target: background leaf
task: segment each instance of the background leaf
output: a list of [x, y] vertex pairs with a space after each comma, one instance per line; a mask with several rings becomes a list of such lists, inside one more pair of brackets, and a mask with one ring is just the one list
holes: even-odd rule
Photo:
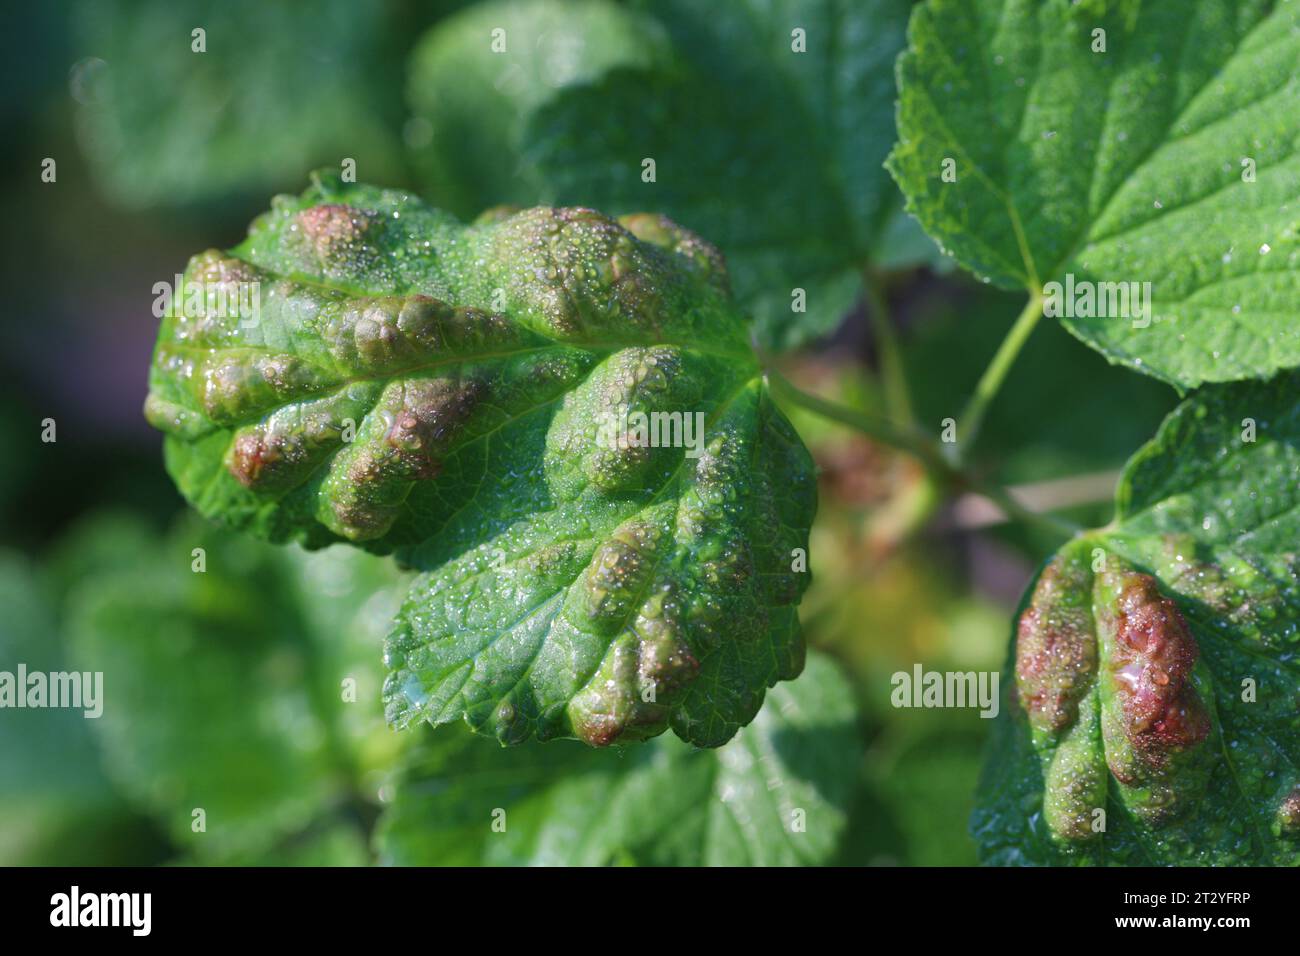
[[[367, 776], [396, 756], [396, 742], [383, 725], [377, 659], [379, 641], [398, 599], [392, 570], [380, 559], [342, 549], [308, 558], [187, 520], [165, 541], [119, 560], [116, 570], [98, 574], [74, 592], [70, 629], [78, 668], [103, 672], [106, 704], [94, 730], [102, 734], [110, 772], [121, 790], [156, 815], [175, 841], [206, 862], [248, 862], [280, 847], [291, 857], [317, 840], [315, 829], [326, 815], [364, 812]], [[112, 524], [84, 530], [69, 551], [96, 551], [95, 540], [120, 540]], [[191, 571], [193, 548], [205, 549], [206, 572]], [[206, 832], [191, 830], [193, 809], [206, 811]], [[355, 680], [355, 702], [344, 701], [343, 680]]]
[[[829, 658], [813, 655], [801, 680], [774, 688], [756, 719], [723, 748], [702, 752], [667, 736], [620, 751], [594, 751], [567, 740], [504, 750], [452, 727], [427, 733], [392, 789], [392, 799], [380, 821], [377, 842], [381, 860], [401, 865], [805, 865], [829, 862], [839, 844], [860, 756], [850, 689]], [[504, 830], [493, 830], [494, 819], [504, 822]]]
[[[83, 150], [108, 194], [126, 206], [210, 202], [235, 193], [265, 193], [297, 182], [305, 169], [354, 159], [362, 176], [387, 180], [398, 178], [402, 171], [401, 142], [394, 129], [400, 124], [401, 33], [393, 28], [399, 13], [390, 5], [330, 0], [309, 6], [241, 0], [181, 3], [153, 0], [144, 2], [80, 2], [73, 18], [78, 47], [88, 54], [73, 68], [72, 91], [78, 100], [77, 127]], [[192, 51], [191, 30], [205, 29], [206, 52]]]
[[[1136, 327], [1129, 316], [1061, 318], [1067, 329], [1111, 359], [1185, 389], [1203, 382], [1263, 376], [1300, 362], [1300, 337], [1290, 316], [1300, 283], [1296, 196], [1300, 193], [1300, 90], [1293, 78], [1300, 47], [1300, 12], [1294, 5], [1232, 0], [1071, 5], [1063, 0], [932, 0], [916, 8], [909, 30], [909, 49], [899, 60], [899, 143], [888, 161], [913, 213], [936, 240], [968, 268], [987, 280], [1039, 294], [1050, 281], [1150, 282], [1153, 302], [1149, 327]], [[942, 163], [955, 160], [956, 181], [942, 180]], [[1093, 52], [1097, 29], [1105, 30], [1105, 52]], [[1255, 163], [1256, 180], [1244, 181], [1243, 161]]]
[[[127, 861], [145, 860], [154, 836], [117, 796], [101, 769], [93, 733], [96, 720], [85, 717], [85, 710], [60, 708], [16, 709], [10, 701], [0, 712], [0, 859], [5, 865], [56, 864], [71, 865], [83, 862], [97, 853], [114, 854]], [[21, 664], [29, 674], [72, 670], [60, 643], [49, 582], [22, 557], [6, 550], [0, 551], [0, 668], [15, 681]]]
[[[586, 82], [508, 89], [506, 58], [491, 54], [483, 37], [485, 26], [512, 13], [523, 22], [553, 22], [552, 3], [528, 3], [485, 8], [435, 30], [423, 45], [413, 76], [411, 102], [466, 166], [473, 162], [482, 202], [540, 202], [592, 206], [616, 213], [653, 209], [715, 240], [726, 256], [739, 301], [754, 318], [757, 337], [768, 348], [791, 347], [830, 332], [859, 297], [861, 271], [878, 251], [898, 267], [933, 258], [933, 245], [903, 224], [885, 249], [879, 243], [895, 206], [894, 193], [881, 166], [893, 134], [892, 66], [903, 41], [904, 0], [706, 4], [670, 0], [645, 6], [645, 16], [622, 13], [616, 41], [572, 42], [575, 66], [564, 74]], [[498, 76], [495, 101], [475, 95], [474, 130], [464, 128], [465, 107], [434, 82], [455, 72], [482, 75]], [[595, 4], [573, 8], [574, 37], [608, 35], [612, 16]], [[532, 75], [532, 43], [547, 47], [549, 34], [527, 29], [520, 75]], [[432, 190], [440, 188], [448, 162], [434, 155], [425, 169]], [[500, 153], [509, 138], [498, 130], [519, 124], [514, 152]], [[792, 311], [792, 289], [806, 291], [807, 312]], [[642, 182], [642, 160], [655, 159], [656, 182]], [[805, 33], [806, 52], [793, 52], [795, 29]], [[636, 29], [638, 56], [625, 52]]]
[[[649, 16], [607, 0], [506, 0], [477, 4], [446, 19], [424, 34], [409, 61], [408, 99], [414, 119], [411, 129], [413, 163], [426, 192], [437, 204], [464, 218], [472, 218], [484, 209], [503, 204], [534, 205], [549, 188], [537, 169], [519, 155], [528, 121], [536, 111], [568, 89], [594, 81], [615, 67], [647, 68], [668, 58], [668, 42], [660, 25]], [[595, 198], [588, 198], [581, 205], [596, 205]]]

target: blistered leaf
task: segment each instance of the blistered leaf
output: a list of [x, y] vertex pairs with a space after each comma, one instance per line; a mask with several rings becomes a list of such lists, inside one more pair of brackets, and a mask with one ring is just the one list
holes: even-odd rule
[[[795, 607], [808, 579], [798, 560], [816, 504], [810, 456], [768, 394], [715, 249], [658, 215], [611, 219], [585, 208], [497, 210], [468, 227], [410, 195], [321, 177], [300, 198], [278, 197], [238, 249], [195, 256], [185, 277], [208, 295], [193, 310], [176, 305], [163, 321], [151, 373], [146, 415], [167, 434], [166, 461], [181, 490], [200, 511], [278, 541], [352, 542], [422, 568], [388, 641], [387, 709], [393, 722], [466, 720], [503, 741], [571, 736], [599, 745], [653, 736], [669, 726], [698, 746], [719, 746], [755, 715], [767, 686], [800, 673], [804, 652]], [[236, 306], [250, 287], [259, 290], [260, 310]]]
[[1300, 784], [1300, 674], [1294, 656], [1300, 637], [1300, 450], [1300, 376], [1287, 372], [1271, 381], [1204, 389], [1180, 405], [1129, 463], [1119, 483], [1116, 521], [1069, 543], [1041, 572], [1018, 618], [1013, 667], [1014, 691], [1009, 693], [984, 776], [973, 828], [984, 858], [993, 862], [1099, 862], [1129, 864], [1297, 864], [1300, 854], [1294, 822]]
[[702, 752], [668, 736], [623, 752], [593, 751], [574, 743], [530, 744], [507, 751], [454, 728], [439, 728], [427, 737], [398, 776], [378, 828], [377, 847], [381, 860], [398, 865], [809, 865], [829, 862], [838, 846], [860, 760], [851, 690], [828, 658], [810, 654], [807, 672], [799, 681], [774, 688], [756, 719], [722, 748]]
[[1300, 362], [1300, 334], [1293, 320], [1299, 286], [1296, 229], [1300, 169], [1294, 157], [1300, 133], [1300, 89], [1293, 80], [1300, 51], [1300, 10], [1293, 4], [1229, 0], [1072, 4], [1062, 0], [931, 0], [915, 9], [909, 31], [909, 48], [899, 61], [899, 143], [888, 161], [913, 213], [936, 240], [970, 270], [996, 283], [1052, 296], [1067, 329], [1111, 359], [1181, 387], [1267, 375]]

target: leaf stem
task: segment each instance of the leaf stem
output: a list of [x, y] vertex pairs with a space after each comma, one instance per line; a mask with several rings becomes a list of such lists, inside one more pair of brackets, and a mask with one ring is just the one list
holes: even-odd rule
[[770, 366], [766, 371], [768, 385], [775, 396], [830, 420], [854, 429], [881, 443], [909, 453], [919, 458], [937, 480], [949, 486], [974, 492], [990, 500], [1010, 518], [1054, 534], [1070, 537], [1082, 530], [1078, 525], [1055, 516], [1030, 510], [999, 486], [979, 480], [948, 460], [929, 435], [915, 426], [901, 426], [800, 390]]
[[960, 457], [977, 437], [990, 404], [1000, 389], [1013, 363], [1041, 317], [1043, 310], [1043, 300], [1040, 294], [1034, 293], [1018, 317], [1002, 342], [979, 381], [973, 394], [958, 419], [957, 438], [954, 451]]
[[860, 411], [827, 400], [799, 389], [773, 368], [767, 367], [766, 374], [768, 384], [773, 394], [822, 417], [854, 429], [883, 444], [911, 453], [933, 468], [946, 471], [949, 467], [928, 435], [913, 426], [900, 426], [888, 420], [874, 417]]
[[901, 357], [898, 340], [878, 277], [865, 266], [861, 271], [868, 320], [871, 325], [878, 356], [886, 406], [894, 419], [910, 427], [916, 423], [905, 370]]

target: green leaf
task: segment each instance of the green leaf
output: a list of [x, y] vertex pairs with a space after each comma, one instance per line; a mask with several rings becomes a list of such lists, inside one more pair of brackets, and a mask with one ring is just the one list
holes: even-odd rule
[[640, 68], [667, 60], [668, 48], [664, 32], [652, 18], [606, 0], [506, 0], [478, 4], [440, 22], [423, 36], [411, 57], [407, 98], [415, 118], [412, 153], [415, 166], [432, 199], [459, 216], [472, 216], [482, 209], [501, 204], [533, 204], [546, 194], [535, 167], [520, 160], [527, 121], [539, 108], [569, 88], [591, 82], [617, 66]]
[[[364, 836], [352, 822], [335, 822], [297, 834], [277, 846], [261, 848], [222, 859], [220, 865], [236, 867], [358, 867], [370, 865], [373, 861]], [[203, 865], [209, 861], [197, 855], [193, 858], [181, 858], [176, 865], [188, 866]]]
[[[844, 865], [974, 866], [977, 862], [975, 846], [966, 827], [980, 770], [982, 737], [950, 720], [947, 725], [923, 731], [901, 748], [902, 754], [879, 754], [886, 741], [873, 740], [869, 785], [880, 805], [852, 811], [851, 828], [858, 831], [891, 822], [897, 829], [901, 849], [882, 853], [882, 834], [872, 834], [873, 852], [864, 854], [862, 848], [842, 861]], [[859, 814], [869, 815], [869, 820], [860, 820]]]
[[[86, 57], [73, 69], [72, 88], [77, 101], [77, 130], [87, 161], [110, 197], [127, 206], [229, 201], [232, 191], [254, 196], [295, 181], [304, 168], [351, 159], [369, 176], [395, 176], [401, 169], [400, 143], [392, 130], [400, 118], [400, 41], [382, 5], [336, 0], [311, 5], [262, 3], [258, 0], [227, 0], [198, 2], [94, 0], [75, 7], [76, 44]], [[204, 52], [194, 51], [196, 27], [204, 29]], [[293, 38], [298, 51], [288, 49], [285, 38]]]
[[[195, 256], [185, 276], [209, 297], [162, 319], [145, 412], [166, 438], [167, 467], [198, 510], [277, 541], [352, 542], [430, 572], [415, 581], [388, 643], [387, 711], [393, 723], [467, 721], [506, 742], [570, 735], [598, 745], [655, 736], [668, 726], [697, 746], [720, 746], [757, 713], [766, 687], [799, 674], [804, 654], [795, 608], [808, 579], [796, 566], [816, 506], [810, 456], [768, 394], [717, 254], [706, 242], [661, 217], [634, 214], [616, 222], [586, 208], [496, 211], [469, 228], [411, 195], [319, 177], [301, 198], [279, 197], [235, 251]], [[240, 293], [260, 288], [260, 310], [237, 308]]]
[[[47, 675], [72, 671], [62, 649], [47, 582], [19, 555], [0, 549], [0, 607], [5, 608], [0, 624], [0, 787], [0, 863], [7, 865], [59, 862], [77, 865], [90, 861], [84, 848], [88, 836], [94, 846], [104, 846], [107, 832], [132, 826], [101, 768], [92, 730], [97, 719], [85, 716], [96, 708], [89, 699], [81, 709], [65, 707], [17, 708], [19, 694], [26, 703], [31, 683], [19, 682], [20, 676]], [[76, 677], [79, 686], [85, 686], [85, 675]]]
[[[670, 0], [646, 6], [656, 20], [623, 13], [615, 32], [588, 6], [559, 19], [551, 3], [516, 4], [508, 9], [582, 37], [616, 35], [614, 43], [583, 43], [574, 55], [574, 70], [586, 83], [503, 91], [507, 58], [490, 54], [483, 28], [494, 16], [474, 11], [472, 31], [441, 29], [421, 51], [411, 97], [437, 130], [452, 125], [441, 153], [455, 152], [500, 194], [535, 201], [592, 205], [618, 214], [651, 208], [714, 240], [728, 259], [738, 298], [754, 319], [758, 340], [768, 347], [790, 347], [832, 330], [860, 295], [860, 269], [872, 259], [896, 202], [882, 164], [893, 133], [892, 64], [903, 43], [905, 0], [742, 2], [715, 5]], [[447, 76], [500, 75], [494, 97], [447, 92]], [[794, 289], [806, 292], [806, 312], [792, 310]], [[655, 182], [642, 181], [645, 159], [656, 161]], [[672, 56], [662, 52], [664, 33], [671, 37]], [[440, 177], [448, 162], [432, 166], [429, 175]], [[509, 143], [496, 130], [515, 126]]]
[[[393, 758], [396, 744], [383, 725], [378, 668], [372, 665], [388, 620], [399, 599], [388, 564], [358, 552], [339, 549], [309, 558], [189, 521], [147, 550], [121, 551], [116, 569], [101, 571], [72, 592], [69, 631], [79, 669], [103, 672], [106, 706], [94, 729], [101, 733], [110, 772], [122, 791], [158, 817], [176, 842], [206, 861], [256, 861], [285, 841], [284, 856], [291, 859], [300, 834], [320, 825], [335, 808], [359, 799], [361, 781]], [[92, 551], [105, 534], [116, 537], [118, 523], [83, 531], [73, 543]], [[195, 830], [195, 809], [202, 809], [205, 829]], [[343, 682], [356, 683], [350, 701]]]
[[[1121, 864], [1294, 865], [1300, 862], [1300, 737], [1295, 650], [1300, 637], [1300, 402], [1300, 373], [1285, 373], [1271, 381], [1203, 389], [1180, 405], [1126, 467], [1118, 488], [1116, 521], [1069, 544], [1045, 567], [1022, 605], [1006, 699], [973, 818], [973, 830], [986, 861], [1002, 863], [1104, 862]], [[1105, 832], [1094, 829], [1097, 809], [1105, 809]]]
[[[1299, 286], [1296, 195], [1300, 194], [1300, 89], [1293, 80], [1300, 47], [1300, 10], [1293, 4], [1230, 0], [1069, 4], [1064, 0], [931, 0], [915, 9], [909, 30], [909, 49], [899, 60], [899, 141], [888, 164], [922, 226], [965, 267], [998, 284], [1050, 295], [1049, 283], [1105, 283], [1150, 283], [1149, 315], [1124, 315], [1105, 287], [1087, 287], [1108, 299], [1106, 308], [1081, 306], [1062, 321], [1070, 331], [1109, 358], [1185, 389], [1203, 382], [1263, 377], [1300, 363], [1300, 336], [1294, 328], [1294, 304]], [[947, 182], [942, 172], [950, 160], [956, 179]]]
[[623, 752], [594, 751], [573, 743], [532, 744], [507, 751], [451, 728], [435, 730], [425, 739], [395, 781], [375, 839], [381, 860], [398, 865], [809, 865], [829, 862], [839, 843], [861, 755], [850, 688], [829, 659], [811, 654], [802, 680], [774, 688], [756, 719], [723, 748], [702, 752], [668, 736]]

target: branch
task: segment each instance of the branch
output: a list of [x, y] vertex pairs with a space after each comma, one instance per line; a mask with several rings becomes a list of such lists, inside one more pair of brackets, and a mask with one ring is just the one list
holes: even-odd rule
[[1041, 317], [1043, 311], [1041, 295], [1034, 293], [1002, 342], [978, 383], [974, 393], [958, 419], [956, 448], [959, 454], [964, 456], [966, 449], [976, 440], [989, 406], [1001, 387], [1013, 363]]
[[766, 372], [768, 386], [775, 396], [830, 420], [854, 429], [881, 443], [913, 455], [919, 459], [940, 483], [974, 492], [992, 502], [1005, 516], [1069, 538], [1083, 529], [1076, 524], [1054, 516], [1030, 510], [998, 486], [982, 482], [947, 460], [929, 436], [917, 428], [900, 426], [884, 419], [877, 418], [800, 390], [774, 369], [768, 368]]

